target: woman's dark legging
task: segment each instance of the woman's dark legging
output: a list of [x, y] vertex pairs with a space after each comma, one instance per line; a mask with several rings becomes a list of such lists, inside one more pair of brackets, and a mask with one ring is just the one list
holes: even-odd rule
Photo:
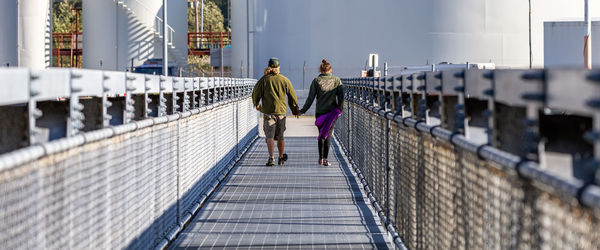
[[[333, 127], [329, 132], [329, 135], [327, 139], [322, 139], [318, 140], [319, 159], [326, 159], [328, 158], [329, 150], [331, 143], [331, 139], [333, 131]], [[316, 114], [317, 119], [320, 115], [325, 115], [323, 114]], [[334, 124], [331, 126], [335, 126], [335, 121]]]
[[319, 159], [327, 159], [328, 157], [329, 149], [330, 145], [330, 141], [331, 137], [326, 138], [328, 139], [322, 139], [318, 140], [319, 155]]

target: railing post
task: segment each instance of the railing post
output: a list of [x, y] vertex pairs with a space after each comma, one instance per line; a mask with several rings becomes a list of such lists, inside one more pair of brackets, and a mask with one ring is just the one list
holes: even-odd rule
[[69, 119], [67, 125], [67, 136], [70, 137], [75, 135], [79, 133], [84, 127], [83, 120], [84, 122], [84, 115], [82, 111], [84, 107], [79, 101], [79, 92], [81, 92], [81, 86], [75, 86], [75, 79], [78, 79], [82, 77], [80, 73], [76, 73], [70, 72], [70, 91], [69, 108], [70, 106], [69, 113]]
[[[387, 117], [384, 117], [384, 118], [386, 122], [386, 126], [384, 134], [385, 142], [385, 154], [386, 176], [386, 196], [385, 201], [386, 207], [385, 209], [386, 215], [389, 219], [390, 213], [390, 202], [389, 204], [390, 196], [390, 174], [391, 170], [390, 163], [390, 130], [390, 121]], [[388, 225], [383, 225], [386, 226]]]
[[160, 76], [159, 95], [159, 101], [158, 116], [166, 116], [167, 112], [167, 103], [166, 105], [167, 100], [164, 96], [164, 91], [166, 88], [165, 86], [167, 79], [165, 76]]
[[149, 108], [149, 104], [153, 101], [149, 98], [149, 93], [148, 93], [151, 89], [151, 87], [149, 85], [150, 77], [146, 76], [144, 78], [145, 83], [144, 94], [144, 112], [143, 116], [144, 118], [148, 118], [148, 115], [153, 111]]
[[177, 86], [177, 82], [180, 80], [177, 78], [172, 78], [172, 88], [173, 86], [172, 95], [172, 114], [173, 114], [177, 113], [179, 106], [176, 102], [180, 99], [177, 95], [177, 90], [178, 92]]

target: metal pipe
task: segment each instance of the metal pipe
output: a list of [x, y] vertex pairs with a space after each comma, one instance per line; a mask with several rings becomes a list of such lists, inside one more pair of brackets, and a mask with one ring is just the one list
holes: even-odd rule
[[529, 67], [531, 70], [532, 66], [533, 59], [532, 54], [532, 34], [531, 21], [532, 13], [531, 4], [531, 0], [529, 0], [529, 58]]
[[168, 27], [167, 12], [167, 0], [163, 0], [163, 74], [164, 76], [168, 76], [168, 40], [167, 31]]
[[586, 29], [584, 39], [584, 65], [586, 69], [592, 69], [592, 62], [591, 33], [591, 19], [589, 13], [589, 0], [585, 0], [585, 17]]
[[303, 81], [302, 79], [303, 85], [303, 91], [305, 88], [305, 81], [306, 65], [306, 61], [304, 61], [303, 66], [303, 73], [302, 77]]
[[250, 8], [249, 4], [249, 0], [246, 0], [246, 5], [247, 9], [246, 13], [247, 21], [247, 59], [246, 63], [247, 67], [246, 72], [247, 70], [247, 78], [250, 78], [250, 68], [249, 64], [250, 52], [249, 53], [250, 47], [250, 43], [249, 45], [250, 37], [250, 20], [249, 16], [250, 11], [249, 8]]
[[[195, 32], [198, 33], [199, 31], [199, 27], [198, 10], [198, 2], [197, 0], [194, 2], [195, 16]], [[199, 48], [200, 44], [198, 40], [196, 40], [196, 49], [201, 49]], [[203, 16], [203, 13], [202, 14]]]

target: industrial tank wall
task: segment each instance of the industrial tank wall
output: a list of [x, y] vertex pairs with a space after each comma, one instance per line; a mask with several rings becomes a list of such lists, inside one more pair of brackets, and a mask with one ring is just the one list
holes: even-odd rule
[[40, 69], [49, 67], [50, 61], [50, 4], [49, 0], [40, 0], [36, 1], [32, 0], [19, 1], [15, 0], [4, 0], [0, 2], [0, 32], [3, 36], [0, 40], [0, 63], [3, 67], [7, 65]]
[[18, 66], [18, 47], [17, 32], [18, 34], [17, 2], [16, 0], [12, 1], [5, 0], [0, 2], [0, 32], [3, 34], [0, 40], [0, 67], [5, 67], [7, 64], [11, 66]]
[[[417, 65], [447, 61], [455, 63], [474, 62], [492, 62], [501, 67], [529, 67], [528, 2], [523, 0], [421, 0], [374, 0], [370, 1], [352, 0], [290, 0], [286, 1], [272, 0], [248, 0], [257, 9], [250, 15], [255, 24], [249, 28], [253, 32], [254, 73], [259, 76], [269, 57], [275, 56], [281, 58], [282, 72], [288, 76], [297, 88], [307, 88], [322, 58], [329, 58], [336, 74], [344, 76], [356, 76], [363, 67], [368, 53], [379, 53], [381, 66], [386, 61], [392, 66]], [[543, 66], [543, 20], [583, 16], [583, 1], [561, 0], [533, 1], [533, 52], [534, 66]], [[236, 41], [238, 36], [245, 38], [244, 28], [238, 29], [233, 22], [234, 59], [245, 57], [244, 41]], [[302, 84], [302, 67], [305, 60], [307, 65], [307, 81]], [[598, 13], [597, 6], [593, 6], [592, 14]], [[391, 68], [393, 72], [399, 68]]]
[[83, 48], [94, 48], [92, 49], [83, 49], [83, 67], [93, 69], [117, 70], [117, 34], [116, 29], [118, 28], [117, 17], [117, 8], [119, 8], [113, 1], [101, 0], [84, 0], [82, 4], [82, 22], [84, 35], [83, 44]]
[[[157, 17], [162, 18], [162, 1], [156, 0], [136, 0], [126, 1], [133, 14], [127, 13], [124, 7], [116, 4], [114, 0], [83, 0], [82, 13], [82, 19], [84, 36], [83, 68], [124, 71], [133, 65], [138, 66], [148, 59], [153, 58], [162, 58], [162, 39], [158, 39], [151, 31], [159, 24]], [[168, 23], [175, 31], [172, 43], [185, 55], [187, 51], [187, 0], [169, 0], [167, 9], [169, 13]], [[174, 61], [174, 56], [171, 49], [169, 61]], [[187, 62], [184, 57], [182, 64]]]
[[[241, 77], [253, 77], [253, 47], [254, 45], [253, 40], [254, 34], [248, 31], [248, 27], [254, 27], [254, 9], [251, 0], [235, 0], [231, 2], [232, 51], [233, 49], [232, 58], [232, 72], [234, 76]], [[250, 53], [248, 54], [248, 48], [250, 48]], [[250, 10], [246, 8], [250, 6]], [[247, 21], [250, 21], [249, 26]], [[251, 17], [249, 19], [247, 14]], [[250, 60], [247, 60], [249, 56]]]
[[[188, 8], [187, 0], [168, 0], [168, 22], [171, 27], [175, 30], [174, 39], [173, 43], [178, 50], [187, 58], [188, 47], [187, 46], [188, 22], [187, 18], [188, 18], [187, 12]], [[162, 13], [158, 15], [162, 18]], [[168, 60], [172, 61], [171, 59]], [[162, 43], [161, 46], [162, 49]]]

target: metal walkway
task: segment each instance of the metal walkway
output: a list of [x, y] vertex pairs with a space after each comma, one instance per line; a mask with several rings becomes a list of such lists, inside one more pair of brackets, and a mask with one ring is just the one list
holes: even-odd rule
[[171, 249], [224, 248], [304, 249], [311, 248], [369, 249], [387, 249], [391, 247], [389, 238], [360, 188], [337, 145], [333, 143], [330, 158], [332, 166], [324, 167], [317, 165], [316, 137], [293, 137], [286, 139], [286, 151], [291, 157], [284, 167], [265, 167], [267, 149], [263, 140], [257, 141], [186, 228], [172, 244]]

